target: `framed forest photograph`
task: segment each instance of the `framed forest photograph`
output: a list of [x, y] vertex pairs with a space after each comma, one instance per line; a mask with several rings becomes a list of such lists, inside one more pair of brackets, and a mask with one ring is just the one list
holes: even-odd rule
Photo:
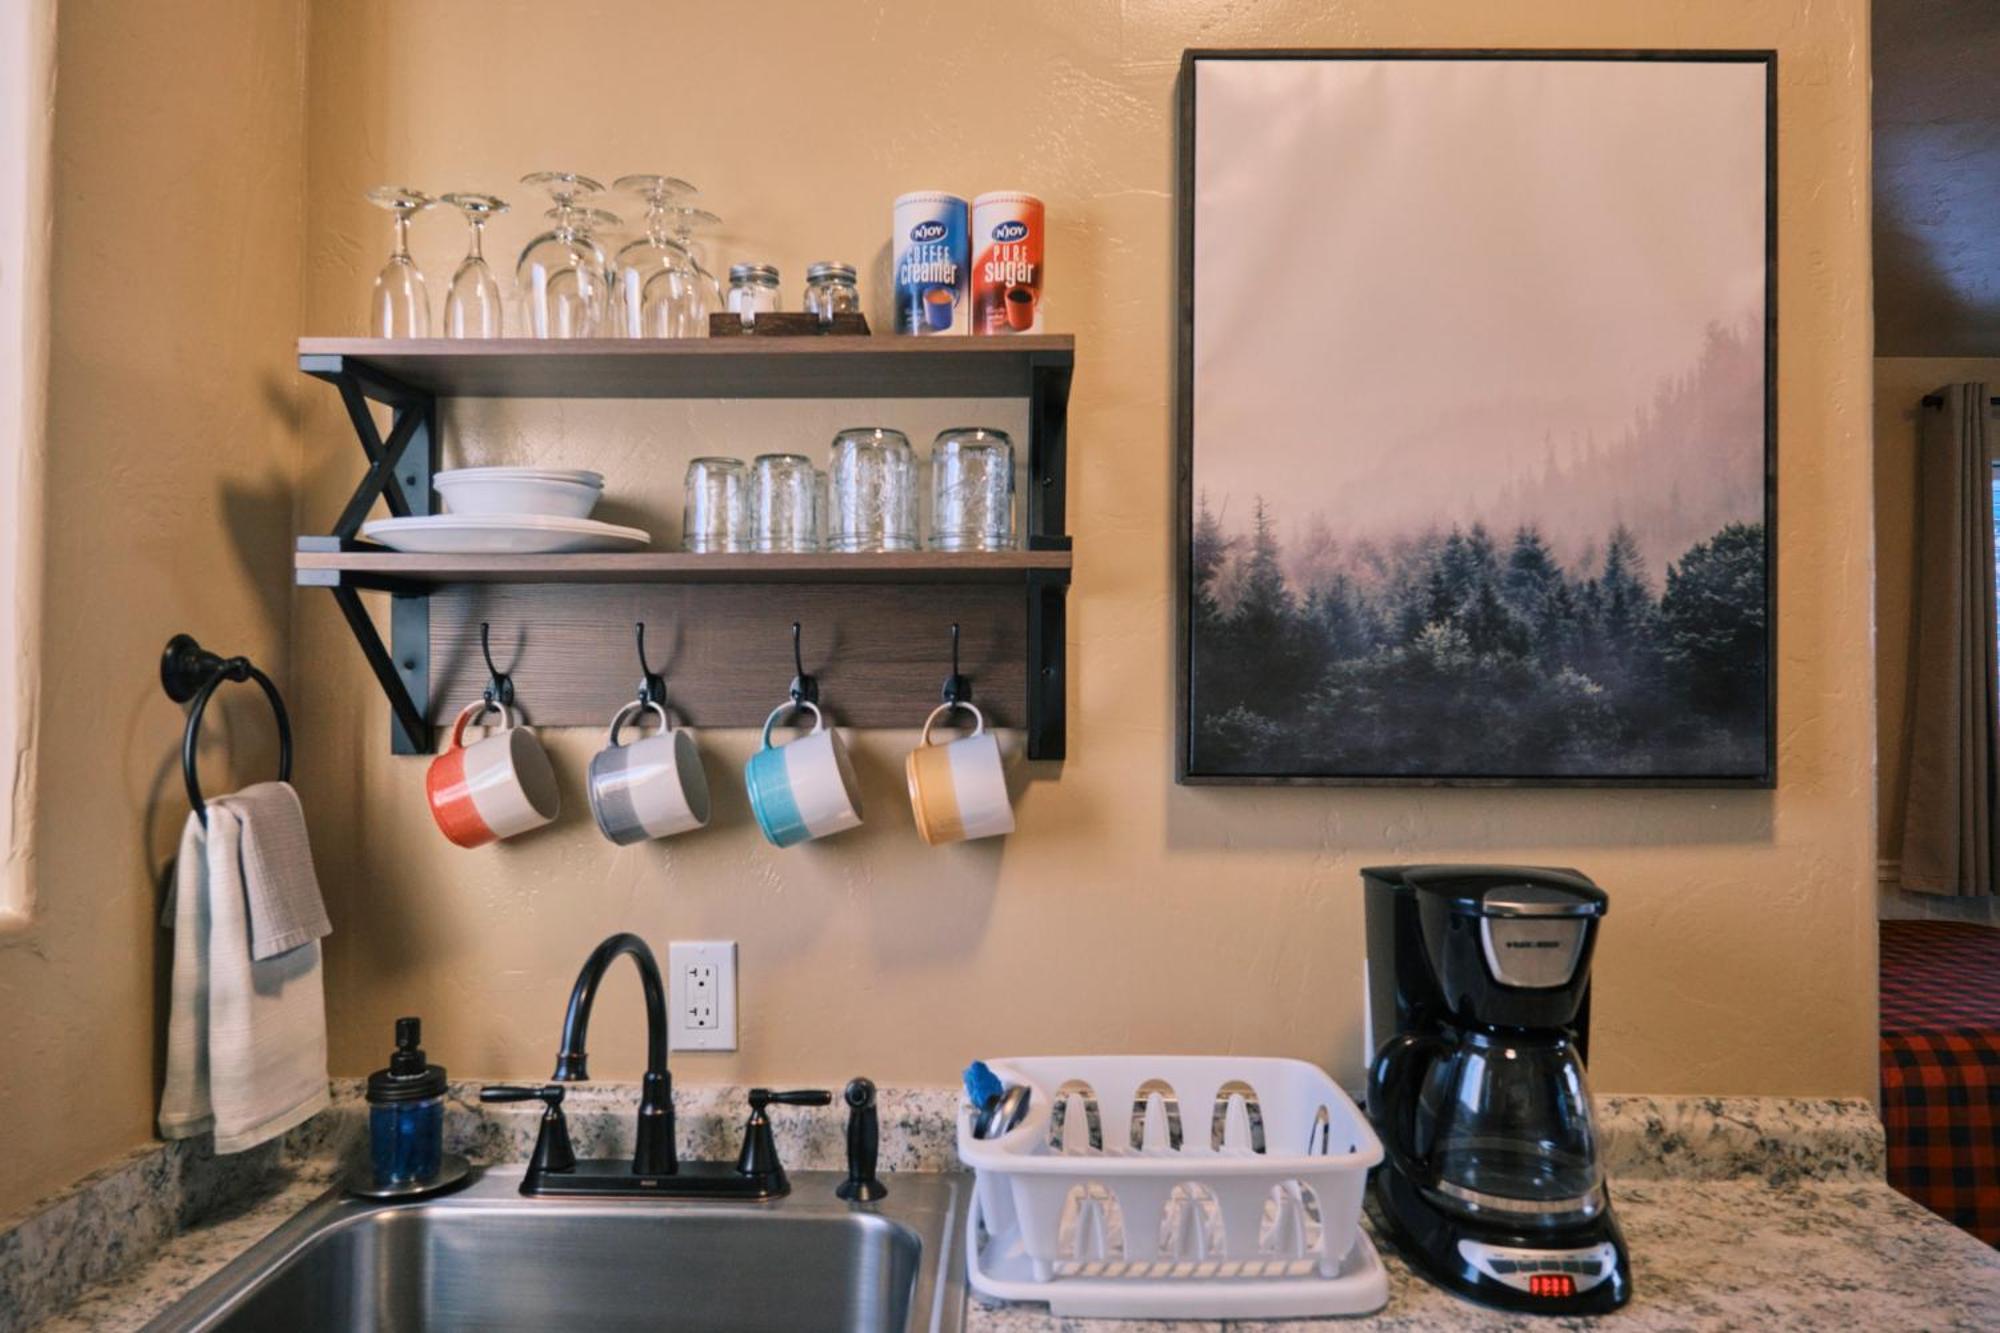
[[1771, 52], [1189, 51], [1180, 81], [1178, 414], [1178, 779], [1193, 783], [1770, 787], [1775, 781], [1775, 57]]

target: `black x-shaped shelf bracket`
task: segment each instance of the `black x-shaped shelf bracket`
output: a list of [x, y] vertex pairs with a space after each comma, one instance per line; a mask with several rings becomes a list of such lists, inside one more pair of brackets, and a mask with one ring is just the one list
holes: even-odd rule
[[[437, 469], [439, 441], [434, 396], [341, 355], [307, 355], [300, 358], [301, 371], [335, 386], [369, 465], [328, 536], [300, 538], [300, 549], [354, 550], [361, 527], [379, 498], [396, 518], [437, 512], [432, 481]], [[386, 586], [392, 595], [390, 643], [385, 644], [360, 599], [358, 587], [335, 572], [322, 577], [301, 574], [301, 582], [318, 582], [329, 588], [392, 709], [392, 749], [399, 754], [429, 753], [432, 730], [426, 717], [429, 689], [429, 603], [427, 589]], [[379, 403], [390, 409], [391, 419], [386, 438], [378, 427], [369, 404]]]

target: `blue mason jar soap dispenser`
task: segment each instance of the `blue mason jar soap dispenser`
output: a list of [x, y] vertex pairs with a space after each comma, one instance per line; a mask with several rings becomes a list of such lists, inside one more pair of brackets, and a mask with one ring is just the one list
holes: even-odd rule
[[446, 1070], [428, 1062], [421, 1046], [421, 1020], [416, 1017], [402, 1017], [395, 1022], [396, 1048], [387, 1068], [374, 1072], [367, 1081], [373, 1182], [378, 1189], [425, 1185], [437, 1179], [443, 1166], [442, 1137]]

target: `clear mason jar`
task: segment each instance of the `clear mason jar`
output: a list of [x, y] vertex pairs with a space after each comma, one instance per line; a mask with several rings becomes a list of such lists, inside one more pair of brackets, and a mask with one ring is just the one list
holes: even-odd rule
[[748, 469], [743, 461], [735, 458], [704, 457], [691, 460], [686, 473], [683, 524], [683, 550], [695, 553], [741, 552], [748, 549]]
[[1011, 439], [1005, 432], [990, 428], [963, 427], [945, 430], [936, 437], [931, 453], [931, 547], [944, 551], [993, 551], [1011, 549], [1016, 545], [1014, 515], [1014, 459]]
[[822, 324], [830, 324], [836, 313], [859, 313], [861, 308], [855, 267], [846, 263], [820, 262], [808, 267], [803, 309], [818, 316]]
[[875, 427], [843, 430], [835, 438], [830, 449], [828, 470], [830, 511], [826, 537], [828, 550], [846, 553], [914, 550], [917, 546], [917, 466], [908, 438], [897, 430]]
[[809, 458], [794, 454], [763, 454], [754, 459], [751, 471], [751, 502], [750, 541], [753, 552], [816, 552], [820, 546], [818, 524], [818, 477]]
[[754, 325], [757, 314], [778, 311], [781, 307], [779, 270], [775, 266], [757, 263], [738, 263], [730, 267], [730, 286], [726, 301], [728, 311], [740, 315], [746, 328]]

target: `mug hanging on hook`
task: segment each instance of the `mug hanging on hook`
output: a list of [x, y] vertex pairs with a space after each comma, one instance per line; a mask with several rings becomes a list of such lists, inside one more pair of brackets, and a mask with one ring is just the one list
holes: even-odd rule
[[[667, 707], [664, 677], [650, 667], [645, 650], [645, 624], [635, 622], [635, 640], [642, 674], [636, 700], [623, 706], [611, 721], [605, 746], [589, 762], [587, 785], [590, 807], [601, 834], [621, 846], [703, 828], [712, 813], [707, 778], [692, 730], [675, 727]], [[627, 722], [639, 723], [648, 712], [658, 718], [659, 730], [624, 741], [621, 734]]]
[[[829, 725], [820, 705], [818, 683], [803, 667], [800, 622], [791, 624], [795, 673], [787, 700], [774, 708], [764, 723], [760, 748], [746, 763], [745, 779], [754, 817], [768, 841], [778, 847], [788, 847], [856, 827], [863, 821], [858, 782], [839, 732]], [[772, 731], [782, 719], [802, 713], [811, 714], [811, 731], [783, 745], [773, 742]]]
[[[906, 778], [918, 833], [928, 845], [937, 845], [1012, 833], [1015, 824], [998, 737], [987, 731], [984, 716], [971, 700], [971, 681], [960, 671], [960, 624], [952, 623], [952, 668], [942, 688], [942, 700], [925, 719], [919, 744], [906, 759]], [[971, 715], [973, 732], [949, 741], [932, 741], [933, 727], [960, 710]]]

